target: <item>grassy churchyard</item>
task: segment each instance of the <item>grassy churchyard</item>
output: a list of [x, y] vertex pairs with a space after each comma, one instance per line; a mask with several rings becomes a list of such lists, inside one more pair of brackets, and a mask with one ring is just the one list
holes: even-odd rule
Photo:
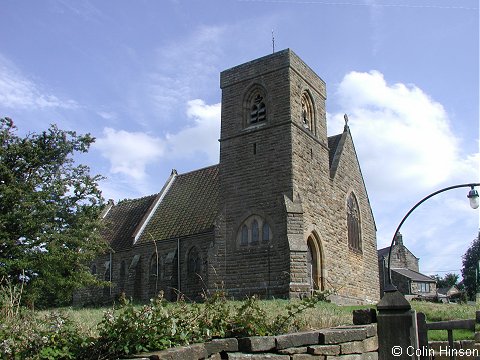
[[[315, 308], [307, 309], [298, 315], [300, 330], [318, 329], [331, 327], [339, 325], [352, 324], [352, 311], [356, 309], [375, 308], [375, 305], [365, 306], [339, 306], [331, 303], [322, 302], [315, 304]], [[428, 321], [440, 321], [466, 319], [475, 319], [476, 306], [464, 304], [446, 304], [414, 301], [411, 302], [412, 308], [419, 312], [425, 313]], [[97, 336], [97, 326], [100, 322], [107, 311], [112, 309], [112, 307], [99, 307], [97, 308], [63, 308], [58, 310], [64, 313], [74, 321], [84, 333], [93, 336]], [[283, 311], [289, 300], [269, 300], [267, 301], [259, 301], [262, 308], [264, 308], [269, 317], [274, 318]], [[453, 332], [455, 339], [462, 340], [473, 339], [473, 333], [468, 331], [458, 330]], [[429, 340], [447, 340], [447, 331], [429, 331]], [[45, 316], [49, 311], [39, 311], [38, 316]], [[236, 306], [241, 302], [231, 302]], [[175, 306], [174, 302], [169, 306]]]

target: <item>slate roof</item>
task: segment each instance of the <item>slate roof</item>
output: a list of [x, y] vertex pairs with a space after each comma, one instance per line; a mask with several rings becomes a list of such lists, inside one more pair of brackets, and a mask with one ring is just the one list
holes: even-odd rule
[[343, 134], [343, 133], [340, 134], [328, 137], [329, 157], [329, 164], [331, 168], [332, 166], [337, 149]]
[[379, 259], [381, 259], [383, 257], [387, 258], [388, 257], [389, 249], [390, 251], [390, 246], [383, 248], [377, 250], [377, 254]]
[[161, 240], [185, 236], [204, 232], [213, 228], [218, 209], [219, 182], [218, 175], [219, 165], [214, 165], [209, 167], [186, 173], [175, 176], [171, 185], [166, 191], [161, 201], [145, 227], [137, 243], [152, 241], [152, 239]]
[[133, 245], [133, 237], [136, 230], [156, 198], [157, 194], [131, 200], [124, 200], [113, 206], [106, 214], [104, 218], [105, 228], [101, 231], [104, 238], [110, 245], [114, 251], [116, 251], [128, 248]]
[[396, 269], [391, 269], [392, 272], [395, 272], [404, 276], [414, 281], [425, 282], [436, 282], [434, 279], [428, 276], [412, 270], [404, 268], [394, 268]]

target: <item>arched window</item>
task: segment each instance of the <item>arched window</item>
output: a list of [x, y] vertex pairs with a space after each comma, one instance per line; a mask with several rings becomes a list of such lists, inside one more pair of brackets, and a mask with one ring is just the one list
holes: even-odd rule
[[93, 264], [91, 267], [91, 273], [92, 275], [96, 275], [97, 273], [97, 269], [96, 264]]
[[250, 124], [254, 124], [260, 122], [262, 122], [266, 120], [266, 108], [263, 96], [261, 96], [258, 92], [251, 105], [250, 120]]
[[149, 270], [150, 278], [154, 278], [158, 277], [158, 269], [159, 271], [157, 264], [157, 254], [153, 254], [151, 257], [149, 266]]
[[241, 235], [241, 240], [240, 245], [244, 246], [248, 245], [248, 228], [245, 224], [242, 226]]
[[273, 238], [271, 229], [267, 221], [262, 216], [254, 214], [247, 217], [239, 227], [237, 234], [237, 245], [242, 247], [255, 246], [259, 246], [261, 247], [268, 243]]
[[348, 244], [351, 249], [361, 251], [362, 244], [361, 239], [360, 214], [358, 203], [354, 194], [352, 193], [348, 196], [347, 205], [347, 215], [348, 237]]
[[196, 247], [192, 247], [189, 252], [188, 254], [187, 261], [187, 271], [189, 275], [193, 275], [200, 274], [201, 270], [201, 264], [200, 257], [198, 251]]
[[301, 98], [302, 114], [301, 112], [302, 122], [304, 127], [312, 132], [316, 131], [315, 130], [315, 118], [313, 102], [311, 98], [311, 97], [307, 91], [304, 91]]
[[252, 241], [251, 239], [252, 244], [255, 244], [259, 242], [259, 229], [258, 222], [255, 218], [252, 223]]
[[270, 228], [268, 224], [269, 223], [264, 222], [262, 229], [262, 241], [264, 242], [268, 242], [270, 239]]

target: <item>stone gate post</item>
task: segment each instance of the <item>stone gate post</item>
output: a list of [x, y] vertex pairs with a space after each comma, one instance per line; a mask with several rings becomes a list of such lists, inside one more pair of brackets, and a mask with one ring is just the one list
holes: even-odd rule
[[393, 359], [397, 360], [412, 359], [417, 359], [419, 354], [416, 324], [416, 317], [415, 312], [402, 294], [398, 290], [390, 292], [385, 292], [384, 296], [377, 305], [378, 315], [377, 314], [378, 330], [379, 352], [379, 359], [386, 360]]

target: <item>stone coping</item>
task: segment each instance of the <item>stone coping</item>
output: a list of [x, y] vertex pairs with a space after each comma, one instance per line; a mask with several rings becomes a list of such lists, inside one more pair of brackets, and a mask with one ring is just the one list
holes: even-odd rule
[[319, 330], [285, 334], [274, 336], [255, 336], [236, 339], [237, 338], [217, 339], [202, 343], [172, 348], [160, 351], [139, 354], [128, 358], [139, 360], [191, 360], [212, 359], [261, 360], [265, 359], [280, 360], [327, 359], [336, 358], [340, 359], [361, 360], [378, 359], [378, 340], [376, 323], [375, 324], [361, 325], [342, 326]]

